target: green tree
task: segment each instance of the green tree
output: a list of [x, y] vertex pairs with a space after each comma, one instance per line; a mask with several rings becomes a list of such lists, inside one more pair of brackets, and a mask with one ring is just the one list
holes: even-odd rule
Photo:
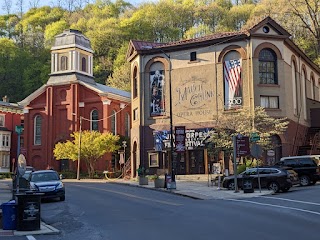
[[268, 149], [271, 145], [271, 137], [274, 135], [278, 135], [283, 134], [286, 130], [289, 123], [286, 118], [276, 118], [269, 116], [266, 112], [264, 108], [260, 107], [255, 107], [253, 115], [249, 109], [241, 109], [226, 113], [223, 114], [218, 117], [215, 129], [210, 135], [210, 138], [206, 141], [213, 144], [217, 152], [221, 151], [222, 149], [230, 153], [233, 149], [232, 137], [236, 135], [241, 134], [245, 136], [250, 136], [254, 132], [260, 136], [260, 140], [257, 142], [264, 150]]
[[[90, 179], [93, 177], [95, 170], [95, 164], [99, 158], [101, 158], [104, 154], [114, 152], [120, 148], [119, 144], [118, 146], [119, 137], [117, 134], [116, 136], [109, 132], [107, 133], [102, 133], [95, 131], [90, 131], [86, 130], [81, 132], [80, 161], [85, 161]], [[79, 139], [80, 135], [79, 132], [75, 132], [70, 135], [73, 140], [68, 140], [64, 143], [60, 142], [56, 144], [53, 151], [54, 155], [57, 160], [65, 159], [69, 159], [74, 161], [78, 160], [79, 146]]]

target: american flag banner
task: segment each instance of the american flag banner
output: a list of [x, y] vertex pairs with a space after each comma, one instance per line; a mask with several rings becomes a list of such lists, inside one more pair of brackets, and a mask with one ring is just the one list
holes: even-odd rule
[[241, 68], [241, 59], [238, 59], [234, 60], [228, 60], [224, 62], [224, 82], [225, 104], [225, 109], [229, 109], [238, 108], [242, 106], [242, 89]]

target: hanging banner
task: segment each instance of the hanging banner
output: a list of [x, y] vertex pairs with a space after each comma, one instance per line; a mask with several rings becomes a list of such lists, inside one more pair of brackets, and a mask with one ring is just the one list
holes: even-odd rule
[[224, 102], [225, 106], [225, 110], [240, 108], [242, 107], [243, 103], [242, 81], [241, 76], [241, 59], [238, 59], [234, 60], [228, 60], [224, 62], [224, 94], [225, 98]]
[[164, 92], [165, 94], [164, 84], [165, 80], [164, 79], [163, 70], [158, 70], [150, 72], [150, 115], [153, 116], [160, 116], [165, 114], [165, 97]]
[[177, 153], [182, 153], [184, 152], [186, 148], [185, 141], [186, 135], [185, 126], [176, 126], [175, 129], [175, 143], [176, 149], [175, 149]]

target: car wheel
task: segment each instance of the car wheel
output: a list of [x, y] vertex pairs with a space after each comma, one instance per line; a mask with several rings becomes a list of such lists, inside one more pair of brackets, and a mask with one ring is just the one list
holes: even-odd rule
[[276, 182], [272, 182], [268, 184], [268, 189], [271, 190], [276, 193], [279, 192], [279, 184]]
[[63, 197], [60, 197], [60, 201], [65, 201], [65, 196], [61, 196]]
[[283, 192], [288, 192], [290, 188], [288, 186], [287, 188], [283, 188], [282, 191]]
[[231, 190], [235, 190], [235, 186], [234, 181], [230, 181], [227, 186], [228, 186], [228, 189]]
[[310, 185], [310, 178], [308, 176], [304, 175], [300, 177], [300, 185], [302, 186], [306, 186]]
[[315, 185], [317, 181], [312, 181], [311, 180], [310, 185]]

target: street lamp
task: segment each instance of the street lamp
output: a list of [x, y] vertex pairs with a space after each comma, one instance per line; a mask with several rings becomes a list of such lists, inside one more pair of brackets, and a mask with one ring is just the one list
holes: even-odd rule
[[[171, 134], [170, 141], [170, 149], [171, 167], [171, 181], [174, 182], [175, 182], [175, 173], [174, 154], [174, 148], [173, 143], [174, 145], [173, 138], [173, 122], [172, 103], [172, 81], [171, 76], [172, 68], [172, 64], [170, 56], [161, 49], [158, 49], [168, 58], [169, 64], [169, 98], [170, 100], [169, 105], [170, 123], [170, 130]], [[175, 188], [175, 185], [173, 185], [173, 188]]]
[[80, 180], [80, 168], [81, 152], [81, 142], [82, 126], [82, 116], [80, 116], [79, 133], [78, 149], [78, 158], [77, 173], [77, 180]]
[[125, 175], [125, 169], [126, 157], [125, 159], [126, 154], [125, 150], [127, 146], [126, 144], [127, 142], [126, 141], [122, 141], [122, 145], [124, 149], [123, 155], [124, 161], [123, 165], [124, 163], [123, 168], [123, 175], [122, 173], [124, 179]]
[[169, 62], [169, 95], [170, 101], [169, 105], [170, 123], [170, 130], [171, 134], [170, 141], [170, 149], [171, 167], [171, 182], [172, 180], [171, 188], [176, 188], [175, 181], [175, 173], [174, 154], [174, 148], [173, 143], [174, 145], [173, 138], [173, 125], [172, 102], [172, 85], [171, 80], [172, 64], [170, 56], [160, 48], [154, 48], [151, 46], [142, 46], [143, 49], [149, 50], [153, 49], [161, 51], [167, 58]]

